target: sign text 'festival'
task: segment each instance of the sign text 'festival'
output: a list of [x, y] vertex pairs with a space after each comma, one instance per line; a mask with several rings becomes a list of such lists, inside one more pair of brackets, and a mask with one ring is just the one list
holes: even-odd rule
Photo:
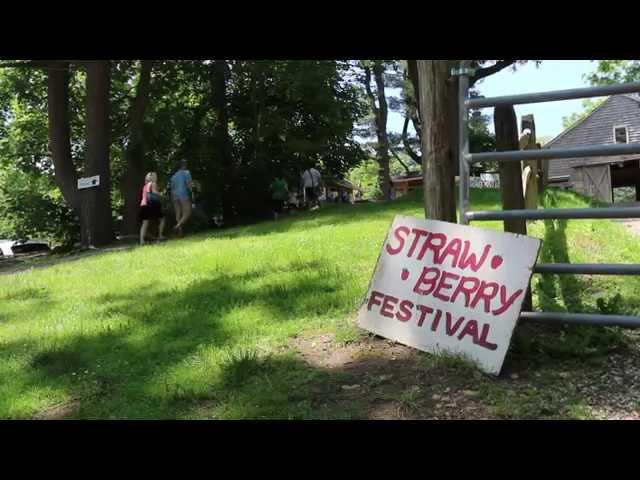
[[384, 245], [365, 300], [360, 310], [358, 322], [361, 327], [382, 336], [431, 353], [446, 352], [465, 355], [489, 373], [499, 374], [523, 302], [540, 246], [540, 240], [531, 237], [431, 220], [402, 216], [396, 216]]

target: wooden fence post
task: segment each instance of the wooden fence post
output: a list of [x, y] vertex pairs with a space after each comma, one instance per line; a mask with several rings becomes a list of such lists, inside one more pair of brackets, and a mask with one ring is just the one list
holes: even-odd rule
[[[521, 209], [525, 208], [524, 200], [521, 162], [500, 162], [500, 186], [503, 210]], [[519, 145], [517, 120], [513, 105], [495, 107], [494, 113], [494, 125], [496, 136], [496, 151], [519, 150]], [[504, 231], [523, 235], [527, 235], [526, 220], [522, 219], [504, 220]], [[529, 288], [526, 293], [522, 306], [522, 310], [532, 310], [532, 302], [531, 289]]]
[[[536, 209], [538, 200], [538, 188], [539, 162], [536, 158], [532, 160], [526, 160], [522, 162], [522, 177], [524, 201], [525, 208], [530, 209]], [[527, 150], [539, 148], [536, 142], [535, 124], [533, 115], [529, 114], [522, 117], [521, 122], [521, 131], [522, 135], [519, 141], [519, 146], [521, 150]]]

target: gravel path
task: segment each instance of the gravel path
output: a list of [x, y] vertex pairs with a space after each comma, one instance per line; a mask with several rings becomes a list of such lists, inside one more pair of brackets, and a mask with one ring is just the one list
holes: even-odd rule
[[[623, 225], [631, 232], [639, 236], [640, 236], [640, 218], [636, 219], [629, 219], [615, 220]], [[631, 203], [617, 204], [614, 206], [620, 206], [629, 207], [633, 206], [640, 207], [640, 202], [633, 202]]]

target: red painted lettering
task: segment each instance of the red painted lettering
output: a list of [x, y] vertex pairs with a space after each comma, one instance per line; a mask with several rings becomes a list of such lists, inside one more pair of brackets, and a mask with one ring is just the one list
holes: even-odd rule
[[461, 251], [462, 245], [462, 240], [457, 238], [456, 238], [449, 242], [447, 246], [444, 250], [441, 255], [434, 259], [434, 263], [439, 264], [443, 264], [447, 256], [452, 256], [452, 266], [454, 269], [457, 265]]
[[[391, 247], [390, 242], [385, 246], [387, 251], [390, 255], [394, 255], [400, 252], [404, 247], [405, 241], [407, 236], [410, 232], [409, 228], [405, 226], [400, 226], [395, 229], [394, 234], [395, 238], [399, 241], [399, 245], [396, 247]], [[404, 236], [399, 235], [404, 232]]]
[[476, 320], [472, 319], [468, 321], [458, 337], [459, 340], [462, 340], [465, 335], [471, 336], [474, 344], [477, 344], [479, 340], [478, 335], [478, 328]]
[[[439, 252], [442, 248], [446, 242], [447, 238], [445, 234], [439, 233], [431, 233], [431, 235], [426, 239], [420, 252], [418, 256], [418, 260], [422, 260], [427, 250], [430, 249], [434, 252], [434, 259], [438, 256]], [[434, 242], [439, 241], [436, 243]]]
[[[439, 269], [434, 267], [423, 267], [423, 270], [415, 285], [414, 284], [413, 292], [423, 295], [429, 295], [434, 289], [436, 285], [436, 282], [440, 274]], [[428, 287], [425, 289], [420, 287], [424, 285]], [[430, 274], [434, 274], [431, 277]]]
[[433, 293], [433, 296], [447, 302], [450, 301], [450, 297], [447, 296], [440, 293], [442, 289], [449, 289], [454, 286], [451, 284], [445, 283], [447, 279], [452, 279], [456, 280], [460, 278], [459, 275], [443, 271], [441, 277], [440, 275], [440, 280], [437, 287]]
[[434, 319], [432, 323], [431, 330], [435, 332], [437, 329], [439, 325], [441, 319], [442, 313], [442, 311], [438, 309], [437, 311], [436, 309], [436, 314]]
[[385, 295], [380, 312], [384, 316], [391, 318], [393, 318], [393, 311], [388, 309], [394, 307], [398, 300], [398, 298], [389, 295]]
[[478, 346], [479, 345], [490, 350], [496, 350], [497, 348], [497, 344], [493, 343], [487, 341], [487, 337], [489, 332], [490, 326], [489, 324], [484, 324], [482, 330], [480, 338], [478, 342]]
[[491, 300], [497, 295], [499, 288], [498, 284], [494, 282], [488, 282], [482, 281], [480, 286], [475, 296], [470, 305], [471, 308], [475, 308], [478, 303], [482, 300], [484, 300], [484, 311], [488, 313], [490, 309]]
[[[454, 303], [459, 295], [462, 294], [464, 295], [465, 303], [463, 304], [468, 308], [471, 297], [475, 292], [478, 288], [481, 282], [478, 278], [472, 277], [468, 277], [462, 276], [460, 281], [451, 298], [451, 303]], [[473, 284], [469, 287], [465, 287], [465, 285], [470, 282]]]
[[418, 321], [417, 326], [421, 327], [425, 319], [427, 314], [433, 313], [433, 309], [427, 306], [421, 305], [417, 305], [416, 308], [421, 311]]
[[413, 302], [406, 300], [402, 300], [399, 306], [399, 310], [396, 314], [396, 318], [400, 321], [405, 322], [409, 320], [412, 316], [411, 310], [414, 306]]
[[506, 311], [514, 302], [517, 298], [523, 291], [522, 289], [519, 289], [508, 298], [507, 299], [506, 292], [506, 288], [504, 285], [500, 287], [500, 296], [501, 306], [497, 309], [493, 311], [493, 315], [500, 315]]
[[367, 307], [368, 310], [371, 310], [371, 306], [374, 305], [381, 305], [381, 302], [376, 299], [380, 298], [384, 298], [384, 294], [381, 293], [376, 291], [372, 291]]
[[491, 249], [491, 245], [486, 245], [484, 248], [483, 253], [479, 261], [478, 261], [475, 253], [469, 254], [470, 243], [467, 239], [464, 243], [464, 249], [460, 258], [459, 264], [459, 268], [464, 269], [469, 266], [473, 272], [477, 272], [481, 268], [487, 257], [490, 249]]
[[411, 246], [407, 256], [411, 258], [418, 244], [420, 238], [424, 236], [426, 237], [427, 236], [429, 232], [425, 230], [415, 228], [411, 230], [414, 234], [414, 239]]
[[446, 334], [450, 336], [453, 336], [459, 328], [465, 318], [464, 316], [458, 318], [458, 319], [455, 324], [452, 325], [452, 317], [451, 313], [447, 312], [445, 312], [446, 318]]

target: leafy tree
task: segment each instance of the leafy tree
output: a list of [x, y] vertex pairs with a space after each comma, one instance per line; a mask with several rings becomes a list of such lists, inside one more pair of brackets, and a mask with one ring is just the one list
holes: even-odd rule
[[74, 227], [73, 213], [66, 205], [56, 185], [52, 182], [50, 177], [31, 171], [24, 171], [13, 165], [2, 165], [0, 169], [0, 238], [18, 239], [23, 238], [35, 238], [69, 245], [78, 234]]
[[[640, 61], [636, 60], [599, 60], [597, 64], [595, 71], [589, 74], [584, 75], [584, 79], [588, 81], [591, 85], [604, 85], [628, 82], [635, 82], [640, 80]], [[586, 117], [607, 99], [599, 98], [597, 99], [586, 99], [582, 101], [582, 112], [576, 112], [563, 118], [563, 128], [566, 129], [574, 125]]]
[[593, 85], [602, 85], [627, 82], [634, 82], [640, 79], [640, 60], [600, 60], [597, 64], [596, 70], [590, 74], [584, 76]]
[[[28, 183], [43, 201], [50, 197], [50, 185], [58, 185], [57, 202], [73, 213], [63, 218], [69, 233], [61, 234], [65, 239], [77, 233], [79, 219], [92, 218], [81, 210], [87, 202], [98, 225], [105, 225], [104, 231], [90, 233], [106, 242], [111, 236], [111, 213], [125, 217], [121, 232], [130, 233], [138, 227], [135, 221], [144, 173], [154, 169], [165, 182], [179, 159], [187, 159], [194, 176], [202, 186], [198, 200], [203, 221], [224, 209], [225, 222], [263, 215], [267, 208], [269, 176], [285, 176], [291, 185], [297, 185], [302, 170], [317, 164], [329, 175], [343, 175], [367, 157], [354, 137], [353, 124], [364, 115], [366, 106], [357, 86], [350, 79], [349, 62], [341, 61], [129, 61], [68, 63], [57, 61], [0, 62], [0, 80], [0, 160], [4, 179], [19, 175], [23, 185]], [[99, 172], [106, 188], [88, 195], [89, 202], [82, 201], [75, 186], [78, 176]], [[18, 194], [2, 185], [4, 195]]]
[[391, 183], [390, 176], [390, 143], [387, 128], [388, 113], [390, 108], [398, 110], [400, 105], [397, 99], [393, 97], [387, 98], [386, 88], [400, 87], [397, 61], [389, 60], [363, 60], [357, 63], [357, 68], [362, 72], [357, 76], [364, 87], [369, 104], [371, 130], [377, 138], [376, 147], [376, 156], [379, 166], [379, 180], [381, 197], [388, 200], [390, 196]]

